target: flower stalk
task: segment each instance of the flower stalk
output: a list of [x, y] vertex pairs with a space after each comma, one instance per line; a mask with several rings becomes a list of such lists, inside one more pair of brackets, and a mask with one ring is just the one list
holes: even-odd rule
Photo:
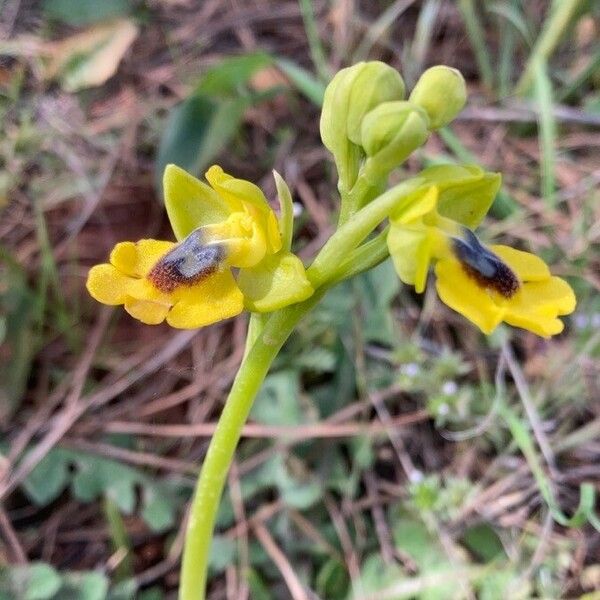
[[181, 600], [204, 600], [209, 555], [215, 520], [227, 476], [242, 430], [257, 394], [275, 357], [301, 318], [315, 306], [324, 294], [325, 290], [321, 290], [309, 299], [273, 314], [258, 333], [254, 330], [255, 339], [242, 361], [214, 433], [201, 469], [194, 497], [190, 508], [182, 562], [179, 596]]

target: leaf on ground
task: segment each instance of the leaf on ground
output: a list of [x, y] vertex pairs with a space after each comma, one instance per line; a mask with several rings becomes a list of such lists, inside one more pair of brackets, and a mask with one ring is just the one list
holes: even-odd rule
[[299, 390], [298, 373], [293, 370], [286, 370], [271, 374], [266, 379], [254, 403], [250, 417], [255, 421], [269, 425], [294, 425], [303, 421], [299, 403]]
[[391, 310], [391, 303], [398, 293], [400, 286], [400, 282], [394, 271], [392, 263], [389, 259], [356, 279], [358, 294], [364, 320], [363, 334], [365, 341], [377, 342], [392, 346], [396, 343], [397, 337], [394, 332], [394, 325]]
[[44, 0], [43, 5], [43, 10], [46, 16], [73, 26], [83, 26], [105, 20], [127, 15], [131, 9], [131, 5], [129, 0], [103, 0], [99, 2], [98, 0]]
[[63, 584], [57, 595], [53, 597], [53, 600], [71, 600], [76, 598], [78, 600], [104, 600], [107, 594], [109, 585], [107, 577], [102, 573], [95, 571], [87, 572], [68, 572], [64, 574]]
[[37, 344], [34, 333], [34, 328], [38, 299], [26, 284], [24, 272], [16, 265], [12, 265], [9, 260], [4, 261], [5, 257], [0, 255], [4, 263], [15, 268], [8, 268], [0, 276], [0, 418], [0, 422], [5, 422], [19, 406], [27, 381]]
[[138, 470], [113, 460], [82, 452], [77, 452], [62, 448], [55, 448], [36, 467], [23, 483], [23, 489], [36, 505], [45, 506], [56, 499], [62, 493], [66, 486], [70, 485], [73, 496], [83, 502], [91, 502], [101, 497], [106, 497], [113, 501], [123, 514], [132, 514], [136, 507], [136, 488], [142, 488], [141, 516], [152, 531], [164, 531], [174, 523], [181, 501], [176, 494], [177, 490], [160, 482], [155, 481]]
[[44, 76], [48, 79], [57, 79], [66, 91], [73, 92], [82, 89], [101, 85], [114, 75], [122, 59], [138, 35], [139, 30], [136, 24], [130, 19], [121, 19], [93, 26], [81, 32], [60, 41], [47, 43], [44, 50], [50, 57], [49, 61], [45, 63]]
[[40, 562], [36, 562], [25, 566], [0, 566], [0, 598], [19, 598], [23, 600], [49, 600], [54, 598], [61, 586], [61, 576], [52, 566]]
[[235, 540], [217, 535], [212, 538], [209, 559], [209, 568], [214, 572], [222, 572], [233, 563], [236, 555], [237, 547]]

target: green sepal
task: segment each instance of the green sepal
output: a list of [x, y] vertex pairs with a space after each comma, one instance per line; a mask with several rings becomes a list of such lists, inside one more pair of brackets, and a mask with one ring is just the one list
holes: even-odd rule
[[202, 226], [222, 222], [226, 220], [230, 212], [226, 204], [220, 196], [209, 186], [174, 164], [169, 164], [165, 169], [163, 180], [163, 186], [165, 198], [165, 205], [172, 229], [177, 240], [181, 240], [188, 236], [192, 231]]
[[[433, 186], [437, 187], [439, 192], [437, 210], [440, 215], [473, 229], [481, 222], [488, 211], [501, 185], [501, 177], [499, 173], [488, 172], [475, 165], [437, 165], [424, 169], [416, 178], [423, 181], [421, 186], [411, 195], [415, 200]], [[392, 213], [391, 220], [395, 219]]]
[[244, 296], [245, 307], [252, 312], [271, 312], [307, 299], [315, 292], [307, 277], [304, 267], [300, 259], [294, 254], [283, 251], [275, 255], [268, 256], [256, 267], [240, 270], [237, 282]]

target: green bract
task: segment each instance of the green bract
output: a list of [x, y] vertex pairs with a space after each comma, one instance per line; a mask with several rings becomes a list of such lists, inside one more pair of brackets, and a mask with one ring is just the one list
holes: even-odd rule
[[442, 216], [462, 224], [471, 229], [477, 227], [487, 213], [501, 185], [501, 174], [486, 171], [475, 165], [438, 165], [424, 169], [418, 176], [423, 179], [423, 190], [435, 185], [439, 191], [438, 210]]

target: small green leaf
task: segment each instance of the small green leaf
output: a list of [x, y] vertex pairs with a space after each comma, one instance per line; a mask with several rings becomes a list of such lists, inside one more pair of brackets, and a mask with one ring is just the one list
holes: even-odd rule
[[299, 404], [299, 390], [298, 373], [293, 370], [287, 370], [274, 373], [267, 377], [255, 401], [251, 414], [251, 418], [258, 422], [270, 425], [291, 425], [301, 423], [303, 419]]
[[226, 95], [238, 95], [240, 90], [256, 72], [272, 64], [274, 59], [264, 52], [258, 52], [245, 55], [226, 58], [204, 72], [197, 86], [196, 91], [210, 96], [219, 97]]
[[482, 523], [471, 527], [465, 531], [463, 538], [463, 544], [484, 562], [490, 562], [500, 556], [505, 555], [503, 546], [498, 536], [491, 526]]
[[23, 600], [45, 600], [53, 597], [61, 586], [61, 576], [51, 566], [43, 563], [33, 563], [27, 569], [27, 581], [24, 593]]
[[56, 499], [67, 485], [69, 480], [68, 465], [68, 457], [59, 449], [47, 454], [37, 465], [31, 472], [23, 483], [23, 487], [25, 491], [35, 504], [39, 506], [44, 506]]
[[151, 529], [156, 532], [164, 531], [174, 524], [175, 518], [175, 508], [171, 499], [164, 495], [159, 494], [154, 490], [146, 489], [145, 494], [145, 505], [142, 512], [142, 516]]
[[63, 586], [60, 591], [52, 600], [72, 600], [76, 598], [78, 600], [105, 600], [108, 592], [109, 583], [107, 578], [103, 573], [92, 571], [87, 572], [69, 572], [64, 575]]
[[286, 505], [301, 510], [306, 510], [312, 506], [322, 498], [324, 489], [315, 481], [304, 481], [300, 482], [289, 478], [280, 486], [280, 492], [282, 499]]
[[336, 558], [329, 558], [323, 565], [317, 574], [316, 579], [316, 590], [320, 597], [335, 600], [344, 598], [348, 588], [349, 583], [349, 579], [346, 567]]
[[325, 90], [325, 86], [312, 74], [290, 60], [283, 58], [277, 58], [277, 65], [297, 89], [317, 106], [322, 106]]
[[394, 331], [394, 324], [391, 312], [391, 304], [400, 289], [400, 281], [396, 275], [391, 261], [388, 260], [354, 280], [361, 309], [361, 315], [364, 325], [363, 334], [365, 341], [378, 342], [392, 346], [394, 345], [396, 338]]
[[3, 316], [2, 331], [2, 359], [0, 363], [0, 422], [6, 422], [20, 404], [26, 385], [37, 343], [34, 334], [34, 326], [39, 303], [38, 298], [28, 287], [24, 270], [12, 257], [8, 252], [0, 248], [0, 260], [6, 267], [0, 281], [0, 312]]
[[270, 591], [269, 588], [254, 569], [249, 569], [246, 573], [246, 580], [250, 589], [252, 600], [273, 600], [273, 596]]
[[218, 573], [223, 571], [233, 563], [236, 553], [237, 546], [235, 540], [217, 535], [213, 537], [211, 544], [209, 560], [209, 568], [213, 571]]
[[98, 0], [44, 0], [43, 7], [44, 13], [48, 18], [57, 20], [73, 26], [81, 26], [126, 15], [131, 11], [131, 5], [129, 0], [103, 0], [99, 2]]

